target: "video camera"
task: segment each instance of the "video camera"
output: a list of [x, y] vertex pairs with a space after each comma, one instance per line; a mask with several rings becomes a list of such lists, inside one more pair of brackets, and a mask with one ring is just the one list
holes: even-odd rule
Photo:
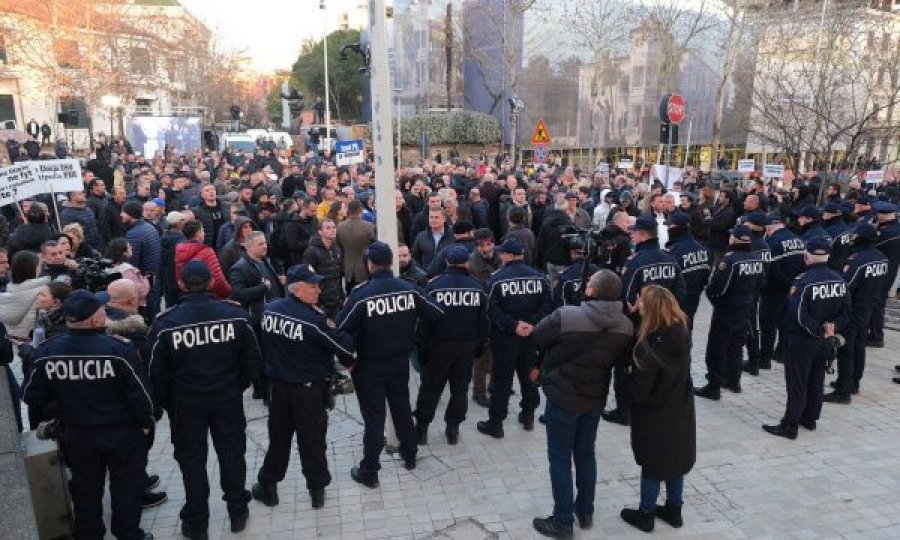
[[84, 288], [92, 292], [104, 291], [110, 283], [122, 277], [122, 273], [111, 270], [116, 265], [111, 259], [105, 258], [84, 258], [79, 260], [79, 265], [76, 271], [73, 281], [80, 288]]

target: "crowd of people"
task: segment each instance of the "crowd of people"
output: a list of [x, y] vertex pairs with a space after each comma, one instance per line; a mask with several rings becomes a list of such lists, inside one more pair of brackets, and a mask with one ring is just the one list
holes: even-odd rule
[[[824, 402], [847, 404], [860, 389], [867, 346], [884, 347], [884, 305], [894, 289], [900, 257], [897, 180], [824, 184], [817, 176], [798, 177], [786, 185], [750, 177], [736, 181], [694, 172], [668, 188], [645, 172], [608, 175], [571, 166], [516, 165], [502, 155], [439, 158], [397, 170], [393, 197], [398, 243], [393, 248], [378, 238], [372, 162], [338, 167], [330, 155], [265, 148], [256, 151], [135, 154], [125, 140], [100, 141], [83, 167], [84, 188], [55, 201], [47, 193], [3, 207], [0, 216], [0, 350], [18, 411], [20, 398], [29, 406], [19, 429], [57, 419], [72, 480], [75, 538], [102, 537], [103, 470], [111, 470], [112, 531], [118, 538], [148, 538], [139, 528], [140, 509], [166, 502], [157, 477], [145, 469], [157, 422], [167, 413], [187, 498], [180, 514], [184, 536], [206, 539], [208, 524], [207, 434], [213, 441], [233, 532], [246, 527], [250, 499], [275, 506], [295, 433], [311, 503], [321, 508], [331, 477], [325, 454], [328, 414], [335, 392], [355, 390], [364, 422], [363, 459], [349, 474], [362, 485], [377, 489], [386, 415], [390, 411], [404, 466], [414, 470], [418, 446], [427, 444], [443, 389], [451, 395], [443, 418], [446, 443], [457, 445], [471, 399], [488, 412], [476, 431], [501, 439], [516, 378], [521, 399], [517, 419], [525, 431], [533, 431], [536, 418], [546, 426], [554, 508], [551, 516], [533, 520], [536, 531], [561, 539], [592, 525], [596, 469], [594, 443], [600, 419], [630, 427], [635, 460], [641, 468], [640, 507], [621, 510], [624, 521], [649, 533], [657, 517], [680, 528], [683, 482], [695, 460], [694, 396], [720, 401], [722, 390], [741, 392], [740, 378], [785, 363], [787, 407], [780, 421], [762, 428], [775, 435], [795, 440], [799, 427], [814, 430]], [[246, 490], [244, 390], [269, 406], [269, 447], [252, 489]], [[692, 344], [704, 346], [708, 383], [694, 390], [690, 374]], [[708, 336], [693, 336], [693, 322], [704, 291], [713, 307]], [[420, 393], [411, 401], [408, 387], [411, 366], [421, 374]], [[838, 376], [825, 396], [825, 373], [836, 358]], [[666, 483], [666, 504], [656, 506], [661, 483]], [[21, 358], [21, 379], [10, 367]], [[612, 386], [616, 406], [606, 407]], [[541, 388], [547, 400], [539, 415]]]

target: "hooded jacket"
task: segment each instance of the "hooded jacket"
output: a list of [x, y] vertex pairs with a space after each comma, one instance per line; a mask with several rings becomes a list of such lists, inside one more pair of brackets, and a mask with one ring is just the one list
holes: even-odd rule
[[210, 288], [217, 299], [227, 299], [231, 293], [231, 286], [223, 272], [215, 253], [211, 247], [203, 243], [189, 240], [175, 245], [175, 275], [176, 283], [181, 277], [181, 273], [185, 264], [191, 260], [197, 259], [203, 261], [208, 267], [212, 276], [212, 282]]

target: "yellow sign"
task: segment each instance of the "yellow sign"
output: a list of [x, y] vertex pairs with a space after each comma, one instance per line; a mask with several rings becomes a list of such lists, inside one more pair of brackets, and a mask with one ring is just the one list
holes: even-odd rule
[[538, 145], [542, 144], [549, 145], [552, 141], [544, 121], [540, 119], [537, 124], [533, 133], [531, 140], [532, 145]]

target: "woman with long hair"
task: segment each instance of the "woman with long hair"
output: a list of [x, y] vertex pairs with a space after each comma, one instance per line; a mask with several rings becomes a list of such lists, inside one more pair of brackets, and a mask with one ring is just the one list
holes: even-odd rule
[[111, 260], [115, 265], [109, 269], [122, 275], [122, 278], [133, 281], [137, 289], [139, 306], [144, 307], [147, 305], [147, 299], [150, 289], [150, 284], [148, 278], [142, 274], [139, 269], [128, 262], [132, 255], [132, 248], [126, 239], [122, 237], [111, 239], [106, 248], [105, 256]]
[[[675, 297], [670, 291], [657, 285], [648, 285], [642, 289], [638, 300], [641, 322], [633, 355], [633, 365], [630, 381], [632, 399], [631, 442], [636, 462], [641, 466], [640, 509], [622, 509], [621, 518], [641, 531], [650, 532], [654, 527], [655, 517], [659, 517], [674, 527], [681, 527], [684, 477], [692, 468], [696, 459], [696, 435], [693, 387], [690, 374], [691, 356], [691, 341], [687, 315], [681, 310]], [[666, 505], [661, 507], [656, 505], [662, 481], [666, 483]]]

